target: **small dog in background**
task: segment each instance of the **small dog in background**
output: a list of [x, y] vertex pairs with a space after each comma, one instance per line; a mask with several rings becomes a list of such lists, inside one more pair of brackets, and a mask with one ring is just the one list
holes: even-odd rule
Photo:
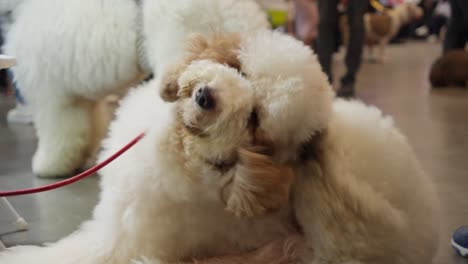
[[436, 88], [451, 86], [468, 87], [468, 51], [459, 49], [461, 50], [457, 50], [449, 51], [443, 55], [435, 61], [431, 68], [429, 77], [431, 85]]
[[[419, 19], [423, 16], [423, 10], [415, 4], [407, 3], [403, 3], [392, 9], [385, 10], [382, 12], [364, 14], [364, 21], [366, 33], [366, 43], [368, 47], [369, 59], [371, 61], [377, 61], [381, 63], [385, 62], [385, 49], [390, 40], [397, 35], [402, 26]], [[346, 15], [341, 18], [340, 25], [344, 44], [347, 44], [349, 39], [349, 25]], [[378, 44], [379, 46], [379, 54], [377, 59], [374, 58], [374, 46]]]

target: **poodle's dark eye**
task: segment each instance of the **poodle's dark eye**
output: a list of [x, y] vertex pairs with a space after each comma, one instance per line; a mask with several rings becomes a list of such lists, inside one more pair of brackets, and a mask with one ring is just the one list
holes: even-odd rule
[[238, 161], [238, 156], [236, 155], [231, 159], [222, 161], [218, 161], [212, 164], [214, 168], [222, 173], [224, 173], [228, 171], [235, 166]]
[[204, 161], [215, 169], [222, 173], [224, 173], [228, 171], [234, 167], [237, 163], [239, 161], [239, 157], [237, 152], [236, 152], [229, 158], [225, 160], [206, 160]]
[[259, 124], [259, 122], [258, 115], [256, 110], [255, 110], [253, 111], [252, 111], [248, 120], [248, 128], [252, 129], [254, 131], [258, 128]]

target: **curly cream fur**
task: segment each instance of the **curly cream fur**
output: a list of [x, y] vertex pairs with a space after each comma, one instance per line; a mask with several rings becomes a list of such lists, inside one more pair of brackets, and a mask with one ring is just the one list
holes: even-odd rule
[[[241, 37], [239, 58], [242, 74], [237, 69], [209, 60], [194, 60], [178, 76], [178, 87], [192, 87], [172, 105], [157, 99], [157, 80], [136, 89], [125, 99], [111, 128], [102, 157], [107, 157], [141, 130], [148, 130], [147, 136], [135, 147], [103, 171], [101, 199], [94, 212], [93, 219], [71, 236], [45, 248], [17, 247], [0, 255], [0, 263], [16, 264], [30, 262], [77, 264], [127, 263], [131, 260], [160, 264], [198, 260], [225, 263], [269, 263], [273, 259], [285, 263], [326, 264], [411, 264], [430, 263], [438, 246], [438, 203], [431, 180], [421, 168], [404, 136], [395, 127], [391, 119], [383, 116], [379, 110], [353, 101], [332, 100], [333, 92], [310, 49], [290, 37], [270, 32]], [[200, 111], [193, 103], [194, 90], [207, 86], [214, 89], [217, 108], [208, 112]], [[259, 207], [283, 205], [282, 199], [290, 197], [283, 208], [265, 215], [239, 218], [227, 211], [223, 199], [229, 203], [229, 195], [236, 211], [241, 210], [244, 215], [255, 214]], [[212, 164], [234, 158], [240, 152], [241, 162], [221, 170]], [[242, 151], [257, 144], [267, 148], [251, 152]], [[256, 131], [252, 130], [252, 111], [257, 113]], [[201, 132], [195, 133], [186, 127], [187, 121]], [[219, 196], [227, 181], [226, 196]], [[287, 166], [293, 166], [294, 180], [291, 175]], [[303, 236], [297, 240], [297, 231]]]

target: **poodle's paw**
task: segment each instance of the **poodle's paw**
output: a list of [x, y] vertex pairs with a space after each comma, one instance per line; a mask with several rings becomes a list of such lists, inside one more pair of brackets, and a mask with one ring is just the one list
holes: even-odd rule
[[151, 259], [144, 257], [140, 257], [142, 258], [132, 260], [131, 263], [132, 264], [164, 264], [163, 262], [157, 259]]
[[278, 210], [288, 204], [290, 187], [293, 179], [293, 173], [292, 169], [286, 166], [275, 163], [271, 157], [265, 153], [265, 149], [256, 147], [249, 149], [243, 149], [239, 151], [240, 160], [236, 174], [231, 184], [228, 196], [226, 200], [226, 210], [239, 217], [250, 217], [267, 214]]
[[299, 235], [292, 235], [283, 239], [275, 240], [269, 243], [258, 249], [252, 253], [252, 257], [256, 262], [253, 263], [277, 263], [286, 264], [301, 263], [305, 256], [307, 251], [306, 243], [303, 237]]

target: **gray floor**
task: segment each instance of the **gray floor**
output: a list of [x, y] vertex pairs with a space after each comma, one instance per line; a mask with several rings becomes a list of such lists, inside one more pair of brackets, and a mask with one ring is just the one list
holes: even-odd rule
[[[451, 231], [459, 225], [468, 224], [468, 122], [468, 90], [450, 89], [433, 91], [429, 87], [427, 76], [430, 65], [440, 51], [438, 44], [410, 43], [402, 45], [389, 47], [387, 62], [383, 65], [364, 63], [358, 83], [358, 95], [363, 101], [378, 106], [386, 113], [393, 115], [397, 124], [408, 137], [423, 165], [437, 183], [443, 209], [444, 221], [439, 254], [435, 264], [459, 263], [468, 263], [468, 261], [455, 255], [449, 245]], [[98, 194], [97, 178], [90, 178], [67, 188], [42, 194], [11, 198], [11, 202], [32, 225], [29, 231], [17, 233], [11, 232], [14, 228], [5, 209], [0, 207], [0, 237], [7, 245], [26, 244], [35, 244], [54, 241], [74, 230], [81, 222], [89, 217]], [[0, 189], [12, 189], [45, 184], [51, 181], [34, 178], [30, 171], [30, 159], [35, 147], [34, 131], [30, 126], [7, 126], [4, 115], [13, 103], [10, 99], [0, 98]], [[339, 54], [335, 61], [337, 74], [343, 71], [341, 58]]]

